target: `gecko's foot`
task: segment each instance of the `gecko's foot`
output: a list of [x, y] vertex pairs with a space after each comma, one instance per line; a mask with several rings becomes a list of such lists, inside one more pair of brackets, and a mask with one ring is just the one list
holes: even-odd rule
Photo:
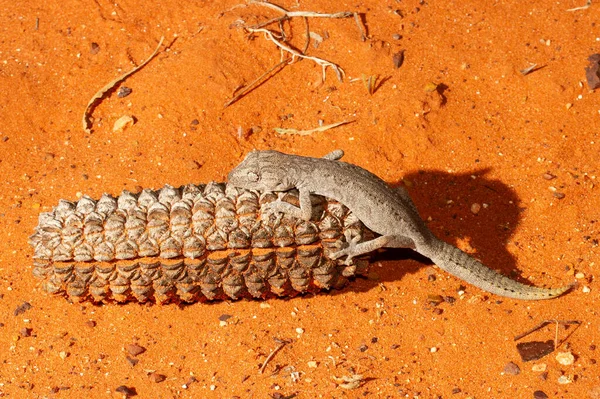
[[261, 207], [261, 214], [263, 218], [267, 218], [271, 215], [275, 215], [282, 214], [287, 216], [299, 218], [299, 216], [301, 213], [300, 208], [297, 207], [278, 198], [277, 200], [263, 204]]
[[352, 258], [358, 253], [357, 246], [360, 241], [362, 237], [360, 235], [356, 235], [352, 238], [352, 233], [348, 230], [344, 232], [346, 240], [346, 246], [342, 249], [330, 255], [332, 259], [337, 259], [343, 256], [347, 256], [344, 262], [345, 265], [350, 265], [352, 262]]

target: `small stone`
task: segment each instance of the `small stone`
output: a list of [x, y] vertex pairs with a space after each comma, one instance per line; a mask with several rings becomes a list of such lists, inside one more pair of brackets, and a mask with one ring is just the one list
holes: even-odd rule
[[95, 55], [99, 53], [100, 49], [100, 47], [98, 43], [94, 42], [92, 42], [90, 46], [90, 53], [93, 55]]
[[158, 383], [162, 382], [166, 380], [166, 376], [161, 374], [155, 373], [157, 372], [152, 372], [149, 376], [149, 377], [154, 383]]
[[516, 375], [520, 374], [520, 369], [518, 365], [513, 362], [509, 362], [505, 367], [504, 369], [504, 373], [511, 375]]
[[317, 368], [318, 364], [316, 361], [310, 361], [308, 362], [307, 363], [308, 367], [311, 368]]
[[572, 380], [570, 377], [566, 375], [563, 375], [558, 378], [557, 382], [562, 385], [569, 384], [573, 381]]
[[297, 330], [295, 330], [297, 334], [301, 334], [304, 333], [304, 329], [299, 327], [297, 328], [295, 329]]
[[120, 87], [117, 93], [117, 97], [119, 98], [123, 98], [126, 97], [132, 93], [132, 89], [128, 87], [123, 86], [121, 87]]
[[219, 316], [219, 320], [222, 321], [226, 321], [232, 317], [234, 316], [227, 314], [223, 314]]
[[137, 392], [135, 388], [133, 387], [128, 387], [124, 385], [121, 385], [115, 389], [116, 392], [122, 394], [127, 398], [138, 395], [137, 394]]
[[146, 350], [147, 349], [137, 344], [130, 344], [128, 345], [127, 345], [126, 349], [129, 354], [133, 356], [137, 356], [145, 352]]
[[535, 372], [542, 372], [546, 371], [547, 367], [548, 366], [544, 363], [539, 363], [541, 364], [536, 364], [532, 366], [532, 371]]
[[137, 365], [139, 363], [139, 359], [131, 358], [127, 356], [126, 359], [129, 364], [133, 367]]
[[567, 103], [565, 106], [567, 110], [571, 108], [573, 105], [572, 103]]
[[32, 328], [28, 328], [24, 327], [25, 328], [21, 328], [20, 333], [21, 336], [24, 337], [30, 337], [32, 332]]
[[516, 348], [524, 362], [541, 359], [554, 351], [554, 340], [549, 340], [544, 342], [538, 341], [525, 342], [517, 344]]
[[556, 354], [556, 359], [558, 363], [565, 366], [570, 365], [574, 363], [574, 355], [570, 352], [560, 352]]
[[94, 328], [96, 326], [96, 322], [94, 320], [90, 320], [85, 323], [87, 327]]
[[69, 355], [69, 353], [65, 351], [61, 351], [60, 353], [59, 351], [59, 357], [63, 360], [65, 360]]
[[364, 352], [368, 350], [368, 346], [365, 344], [361, 344], [359, 347], [359, 351], [362, 352]]
[[403, 37], [401, 35], [396, 33], [397, 34], [393, 34], [392, 37], [393, 40], [399, 40]]
[[200, 124], [198, 123], [200, 123], [198, 119], [193, 119], [190, 124], [192, 126], [196, 126]]
[[538, 390], [533, 393], [533, 398], [536, 399], [548, 399], [548, 395], [542, 391]]
[[259, 306], [262, 309], [267, 309], [271, 307], [271, 305], [265, 302], [261, 302]]
[[478, 214], [481, 209], [481, 205], [478, 203], [473, 203], [471, 206], [471, 212], [474, 214]]
[[588, 293], [592, 291], [591, 290], [590, 287], [586, 286], [585, 285], [582, 289], [583, 294], [584, 293]]
[[22, 304], [17, 307], [14, 311], [14, 316], [18, 316], [24, 313], [31, 308], [31, 304], [30, 304], [27, 302], [23, 302]]
[[553, 196], [558, 199], [563, 199], [565, 198], [565, 194], [560, 192], [555, 192], [554, 191]]
[[431, 82], [430, 82], [425, 85], [424, 90], [426, 92], [433, 92], [437, 90], [438, 86], [438, 84]]
[[543, 178], [547, 180], [551, 180], [555, 178], [556, 178], [556, 176], [552, 174], [548, 173], [544, 173], [542, 176]]
[[462, 390], [460, 388], [456, 387], [454, 388], [453, 388], [451, 392], [453, 393], [451, 394], [457, 394], [462, 392]]
[[436, 353], [438, 350], [438, 348], [436, 347], [431, 347], [430, 349], [430, 353]]
[[129, 127], [134, 125], [135, 121], [133, 117], [128, 115], [124, 115], [115, 121], [112, 131], [115, 132], [122, 132]]
[[394, 67], [397, 69], [398, 69], [403, 65], [404, 61], [404, 56], [405, 50], [401, 50], [393, 55], [393, 59], [392, 59]]
[[440, 295], [428, 294], [427, 299], [427, 303], [431, 305], [436, 306], [444, 302], [444, 298]]
[[583, 279], [585, 277], [584, 273], [580, 272], [579, 272], [575, 274], [575, 278], [579, 279]]

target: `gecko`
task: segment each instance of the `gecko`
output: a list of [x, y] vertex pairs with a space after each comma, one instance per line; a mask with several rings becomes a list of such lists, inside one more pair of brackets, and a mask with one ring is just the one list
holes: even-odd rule
[[312, 210], [310, 195], [315, 194], [331, 198], [343, 204], [367, 227], [380, 236], [361, 243], [361, 236], [347, 237], [345, 247], [331, 255], [335, 259], [345, 256], [349, 262], [353, 257], [382, 248], [409, 248], [432, 260], [439, 268], [480, 289], [498, 295], [517, 299], [536, 300], [558, 297], [572, 288], [574, 283], [558, 288], [544, 288], [527, 285], [511, 279], [488, 267], [458, 248], [436, 237], [421, 218], [406, 189], [402, 187], [393, 188], [376, 175], [356, 165], [340, 161], [344, 154], [343, 150], [336, 150], [320, 158], [287, 154], [271, 150], [250, 152], [241, 163], [228, 174], [228, 181], [235, 186], [250, 190], [282, 192], [297, 188], [299, 195], [299, 207], [283, 201], [270, 202], [262, 212], [279, 212], [310, 221]]

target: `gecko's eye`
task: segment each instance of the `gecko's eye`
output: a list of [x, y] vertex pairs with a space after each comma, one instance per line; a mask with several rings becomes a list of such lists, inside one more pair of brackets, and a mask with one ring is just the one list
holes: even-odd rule
[[247, 176], [250, 181], [254, 182], [258, 182], [259, 180], [259, 175], [253, 172], [248, 172]]

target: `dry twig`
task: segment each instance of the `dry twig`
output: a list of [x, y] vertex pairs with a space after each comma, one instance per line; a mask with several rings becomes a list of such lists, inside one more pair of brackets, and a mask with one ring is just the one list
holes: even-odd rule
[[282, 42], [276, 39], [273, 33], [269, 30], [263, 28], [255, 29], [249, 27], [245, 28], [250, 31], [256, 33], [263, 33], [267, 39], [271, 41], [282, 50], [291, 54], [291, 58], [290, 63], [294, 62], [296, 58], [302, 58], [311, 60], [316, 63], [322, 67], [323, 76], [322, 77], [324, 82], [326, 78], [326, 68], [331, 67], [335, 71], [337, 76], [340, 81], [344, 80], [343, 79], [344, 72], [342, 68], [335, 64], [317, 57], [309, 56], [301, 53], [288, 46]]
[[574, 320], [545, 320], [540, 323], [529, 330], [525, 332], [514, 337], [514, 341], [520, 340], [522, 338], [540, 329], [549, 324], [556, 323], [555, 342], [555, 348], [558, 347], [558, 324], [567, 325], [580, 325], [582, 321]]
[[313, 129], [307, 130], [300, 130], [289, 128], [288, 129], [284, 128], [274, 128], [275, 131], [280, 134], [285, 134], [305, 136], [317, 132], [321, 132], [343, 125], [354, 121], [342, 121], [335, 123], [318, 127]]
[[269, 75], [278, 68], [282, 67], [288, 64], [290, 61], [289, 59], [285, 59], [280, 62], [268, 70], [249, 84], [240, 90], [241, 91], [231, 99], [225, 103], [224, 108], [226, 108], [237, 101], [249, 92], [256, 88], [262, 80], [265, 77]]
[[117, 78], [113, 80], [100, 89], [90, 100], [87, 105], [84, 111], [82, 119], [82, 124], [83, 130], [87, 133], [91, 133], [91, 123], [90, 119], [92, 110], [92, 107], [96, 101], [100, 99], [110, 90], [117, 84], [121, 82], [134, 73], [139, 70], [143, 67], [156, 56], [159, 50], [162, 45], [164, 39], [164, 35], [160, 40], [155, 50], [149, 58], [136, 67]]
[[585, 5], [583, 6], [573, 8], [569, 9], [568, 9], [565, 11], [571, 12], [588, 9], [592, 4], [592, 2], [591, 0], [587, 0]]
[[275, 338], [276, 341], [280, 344], [273, 350], [271, 352], [267, 357], [264, 362], [259, 371], [259, 374], [263, 374], [265, 369], [267, 365], [277, 352], [283, 348], [283, 347], [288, 344], [292, 342], [288, 340], [282, 340]]

